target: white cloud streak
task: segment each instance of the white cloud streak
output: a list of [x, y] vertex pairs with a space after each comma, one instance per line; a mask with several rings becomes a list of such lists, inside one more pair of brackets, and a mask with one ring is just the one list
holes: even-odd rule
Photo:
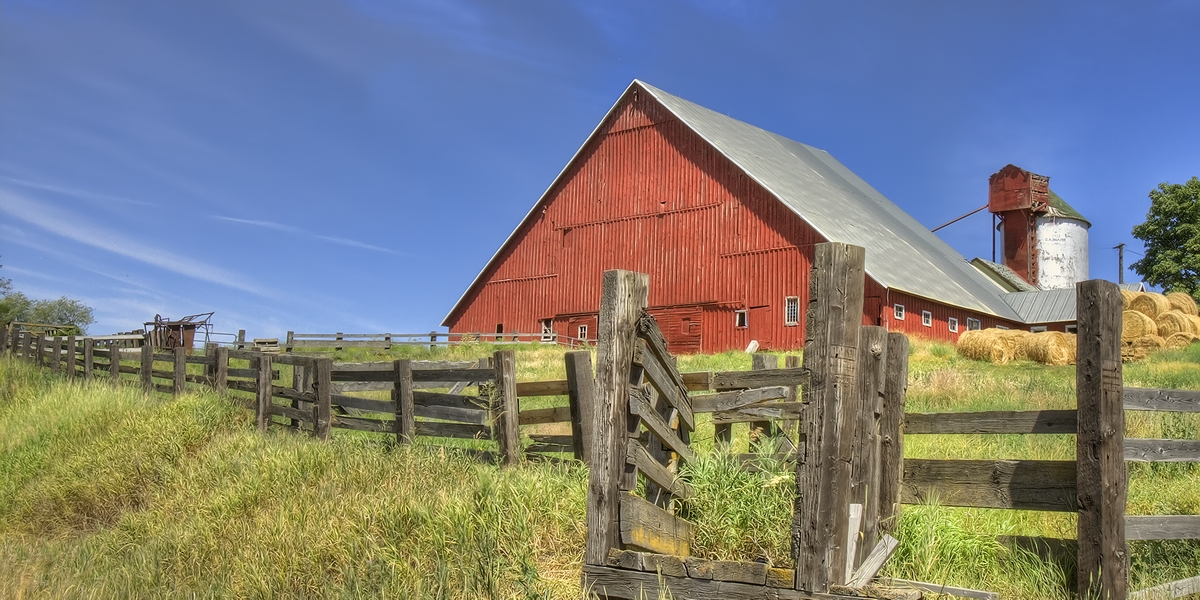
[[47, 191], [89, 200], [108, 200], [131, 204], [146, 206], [158, 206], [154, 203], [76, 189], [19, 179], [7, 176], [0, 176], [2, 180], [28, 188]]
[[355, 240], [333, 236], [329, 236], [314, 234], [297, 227], [268, 221], [250, 220], [224, 216], [214, 215], [213, 218], [224, 221], [255, 226], [302, 236], [337, 244], [342, 245], [396, 255], [403, 255], [400, 252], [387, 248], [369, 244]]

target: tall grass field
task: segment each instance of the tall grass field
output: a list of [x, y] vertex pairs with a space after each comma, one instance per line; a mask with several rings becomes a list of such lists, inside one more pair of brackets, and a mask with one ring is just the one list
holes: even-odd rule
[[[579, 463], [532, 462], [503, 470], [457, 450], [429, 445], [397, 446], [385, 437], [335, 430], [332, 441], [318, 442], [277, 427], [265, 435], [254, 430], [251, 414], [236, 403], [208, 392], [191, 392], [175, 399], [147, 396], [134, 386], [70, 383], [25, 363], [3, 358], [0, 362], [0, 598], [358, 598], [583, 598], [579, 583], [585, 531], [586, 469]], [[937, 507], [905, 506], [894, 533], [902, 545], [884, 570], [884, 575], [1000, 592], [1004, 598], [1039, 599], [1073, 598], [1073, 573], [1052, 557], [1045, 558], [998, 543], [997, 536], [1027, 535], [1073, 538], [1075, 522], [1071, 514]], [[720, 559], [759, 560], [790, 567], [789, 535], [795, 481], [789, 466], [767, 462], [754, 474], [741, 469], [729, 452], [713, 448], [711, 424], [701, 419], [694, 440], [701, 457], [685, 468], [698, 496], [682, 509], [698, 526], [695, 554]], [[1023, 362], [1000, 366], [963, 360], [946, 344], [915, 341], [910, 359], [909, 412], [1008, 410], [1074, 407], [1074, 369]], [[905, 438], [906, 457], [1073, 459], [1074, 436], [913, 436]], [[1130, 514], [1200, 514], [1200, 468], [1186, 464], [1130, 464]], [[1131, 590], [1200, 574], [1200, 542], [1133, 543]], [[1127, 385], [1200, 390], [1200, 345], [1124, 366]], [[1200, 439], [1200, 420], [1194, 415], [1128, 413], [1127, 436]], [[519, 380], [563, 379], [562, 348], [535, 345], [516, 348]], [[339, 352], [336, 360], [374, 360], [399, 356], [459, 360], [490, 355], [494, 346], [467, 344], [449, 349]], [[748, 354], [679, 357], [682, 371], [750, 369]], [[734, 453], [752, 449], [745, 425], [735, 428]]]

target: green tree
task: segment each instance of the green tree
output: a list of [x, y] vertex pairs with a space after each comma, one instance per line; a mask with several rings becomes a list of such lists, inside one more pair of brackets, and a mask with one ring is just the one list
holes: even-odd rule
[[77, 333], [86, 333], [86, 327], [95, 322], [93, 309], [81, 302], [64, 296], [53, 300], [32, 300], [23, 293], [12, 291], [11, 280], [0, 276], [0, 325], [16, 321], [75, 326]]
[[1132, 233], [1134, 237], [1144, 242], [1146, 250], [1145, 257], [1130, 266], [1148, 283], [1159, 286], [1169, 292], [1176, 291], [1185, 292], [1200, 300], [1200, 178], [1193, 177], [1184, 184], [1173, 184], [1163, 183], [1149, 193], [1151, 205], [1144, 223], [1134, 227]]

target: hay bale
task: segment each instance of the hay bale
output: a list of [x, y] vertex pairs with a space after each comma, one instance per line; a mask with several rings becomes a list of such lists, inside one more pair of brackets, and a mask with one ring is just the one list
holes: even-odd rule
[[1146, 292], [1140, 294], [1131, 301], [1129, 306], [1130, 310], [1138, 311], [1152, 318], [1156, 318], [1160, 314], [1171, 310], [1171, 303], [1161, 294], [1150, 292]]
[[1157, 334], [1161, 337], [1166, 338], [1173, 334], [1181, 332], [1190, 333], [1195, 333], [1193, 324], [1182, 312], [1175, 310], [1171, 310], [1160, 314], [1155, 320], [1157, 328]]
[[997, 342], [1007, 346], [1012, 360], [1018, 360], [1027, 358], [1021, 351], [1021, 345], [1023, 340], [1034, 334], [1024, 330], [1009, 330], [993, 329], [993, 338]]
[[1186, 332], [1177, 332], [1165, 338], [1165, 347], [1172, 349], [1181, 349], [1186, 347], [1198, 339], [1198, 336], [1192, 333]]
[[1129, 306], [1131, 301], [1138, 295], [1138, 292], [1130, 291], [1131, 290], [1119, 289], [1122, 297], [1122, 306], [1123, 310], [1129, 310]]
[[1145, 359], [1148, 354], [1160, 350], [1165, 346], [1166, 342], [1163, 338], [1156, 335], [1146, 335], [1134, 339], [1124, 343], [1122, 350], [1122, 361], [1141, 360]]
[[1048, 331], [1029, 335], [1021, 343], [1021, 351], [1028, 359], [1045, 364], [1057, 366], [1071, 364], [1074, 358], [1075, 352], [1074, 340], [1062, 332]]
[[1012, 360], [1014, 352], [1010, 345], [995, 334], [999, 331], [995, 329], [985, 329], [967, 331], [958, 338], [957, 349], [960, 355], [975, 360], [985, 360], [997, 364], [1006, 364]]
[[1143, 313], [1135, 310], [1127, 310], [1122, 312], [1122, 341], [1131, 341], [1137, 338], [1147, 335], [1157, 335], [1158, 331], [1157, 326], [1154, 320]]
[[1198, 315], [1198, 307], [1193, 297], [1188, 294], [1180, 292], [1174, 292], [1166, 295], [1167, 300], [1171, 304], [1172, 308], [1186, 315]]
[[1192, 325], [1192, 330], [1196, 335], [1200, 336], [1200, 316], [1192, 315], [1184, 315], [1189, 321]]

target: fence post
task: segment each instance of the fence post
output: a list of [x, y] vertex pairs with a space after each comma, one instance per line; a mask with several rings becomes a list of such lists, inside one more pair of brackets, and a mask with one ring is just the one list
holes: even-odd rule
[[[749, 439], [753, 441], [761, 436], [771, 437], [777, 434], [776, 428], [771, 420], [764, 421], [755, 421], [750, 423], [750, 432]], [[778, 356], [770, 354], [760, 353], [756, 353], [752, 355], [752, 370], [767, 370], [778, 369]]]
[[867, 326], [862, 329], [857, 361], [857, 398], [852, 443], [850, 501], [863, 505], [863, 513], [859, 532], [849, 532], [861, 535], [855, 556], [848, 557], [853, 563], [849, 565], [851, 571], [861, 563], [875, 546], [879, 519], [880, 482], [880, 422], [886, 379], [885, 374], [888, 331], [883, 327]]
[[91, 381], [94, 375], [93, 371], [95, 367], [94, 360], [94, 341], [89, 337], [82, 338], [83, 352], [83, 381]]
[[879, 507], [878, 528], [879, 532], [894, 532], [900, 509], [900, 488], [903, 470], [903, 424], [908, 376], [908, 357], [909, 341], [906, 335], [896, 332], [887, 334], [886, 369], [880, 426], [879, 483]]
[[34, 358], [35, 365], [40, 368], [45, 367], [46, 363], [45, 351], [46, 341], [46, 336], [37, 333], [35, 345]]
[[261, 432], [267, 431], [271, 421], [270, 407], [272, 403], [273, 389], [273, 373], [272, 356], [264, 354], [258, 357], [257, 366], [256, 423]]
[[53, 338], [52, 349], [53, 353], [51, 361], [51, 368], [52, 372], [57, 373], [62, 370], [62, 355], [64, 350], [63, 343], [63, 338], [60, 336], [54, 336]]
[[573, 451], [576, 459], [590, 465], [590, 453], [592, 445], [592, 425], [595, 397], [595, 381], [592, 368], [591, 355], [589, 351], [566, 352], [565, 357], [569, 405], [571, 417]]
[[516, 393], [515, 353], [509, 349], [493, 353], [493, 367], [496, 379], [496, 387], [499, 398], [498, 404], [494, 405], [493, 422], [497, 432], [499, 450], [503, 464], [510, 465], [520, 462], [523, 457], [523, 453], [520, 440], [519, 421], [519, 400]]
[[404, 444], [412, 443], [414, 439], [415, 418], [414, 411], [413, 377], [412, 376], [411, 359], [400, 359], [394, 361], [394, 378], [393, 399], [396, 404], [397, 442]]
[[647, 306], [649, 281], [648, 275], [620, 270], [609, 270], [603, 274], [597, 343], [596, 392], [595, 408], [591, 425], [592, 444], [587, 503], [587, 529], [585, 565], [605, 565], [609, 548], [620, 548], [619, 525], [619, 484], [625, 473], [627, 421], [633, 353], [636, 346], [637, 323], [641, 310]]
[[[436, 348], [437, 336], [437, 332], [430, 332], [430, 350], [434, 350]], [[447, 344], [449, 347], [449, 337], [447, 337]]]
[[110, 383], [115, 386], [120, 384], [120, 350], [116, 342], [110, 341], [107, 344], [109, 352], [109, 375]]
[[29, 360], [30, 348], [32, 344], [32, 334], [26, 330], [19, 333], [18, 339], [20, 346], [18, 353], [18, 358], [28, 361]]
[[11, 323], [0, 329], [0, 358], [9, 355], [8, 346], [11, 336], [13, 327]]
[[153, 392], [153, 353], [154, 349], [152, 344], [146, 344], [141, 347], [141, 368], [140, 375], [143, 388], [147, 393]]
[[186, 348], [181, 346], [174, 348], [173, 381], [173, 393], [176, 397], [185, 391], [186, 383]]
[[294, 331], [287, 331], [286, 335], [285, 348], [285, 352], [290, 353], [293, 351], [294, 341]]
[[317, 395], [317, 401], [314, 406], [314, 425], [313, 436], [322, 440], [328, 440], [330, 436], [331, 420], [332, 376], [332, 358], [318, 358], [315, 362], [315, 371], [314, 376]]
[[246, 333], [244, 329], [239, 329], [236, 340], [237, 344], [237, 349], [241, 350], [245, 348], [245, 333]]
[[64, 366], [66, 373], [66, 377], [69, 382], [74, 380], [76, 375], [77, 363], [76, 355], [78, 350], [76, 340], [76, 336], [72, 334], [66, 337], [65, 348], [66, 353]]
[[1077, 437], [1078, 567], [1078, 593], [1081, 598], [1104, 600], [1127, 598], [1129, 559], [1125, 534], [1125, 510], [1127, 495], [1126, 467], [1123, 453], [1124, 437], [1123, 380], [1121, 357], [1122, 302], [1118, 286], [1100, 279], [1077, 283], [1077, 393], [1078, 427]]
[[[343, 341], [343, 333], [341, 332], [337, 332], [335, 337], [335, 341]], [[335, 351], [338, 351], [344, 349], [339, 345], [335, 345]]]
[[811, 372], [811, 383], [802, 393], [808, 404], [802, 425], [804, 432], [796, 474], [797, 492], [800, 498], [793, 516], [793, 554], [796, 561], [795, 589], [826, 594], [831, 584], [844, 584], [846, 561], [850, 495], [850, 446], [855, 415], [851, 412], [856, 403], [855, 378], [857, 355], [861, 332], [865, 249], [842, 243], [822, 243], [815, 247], [806, 318], [806, 339], [803, 363]]
[[214, 382], [214, 386], [218, 394], [224, 395], [227, 391], [229, 353], [229, 349], [225, 347], [218, 347], [215, 349]]

